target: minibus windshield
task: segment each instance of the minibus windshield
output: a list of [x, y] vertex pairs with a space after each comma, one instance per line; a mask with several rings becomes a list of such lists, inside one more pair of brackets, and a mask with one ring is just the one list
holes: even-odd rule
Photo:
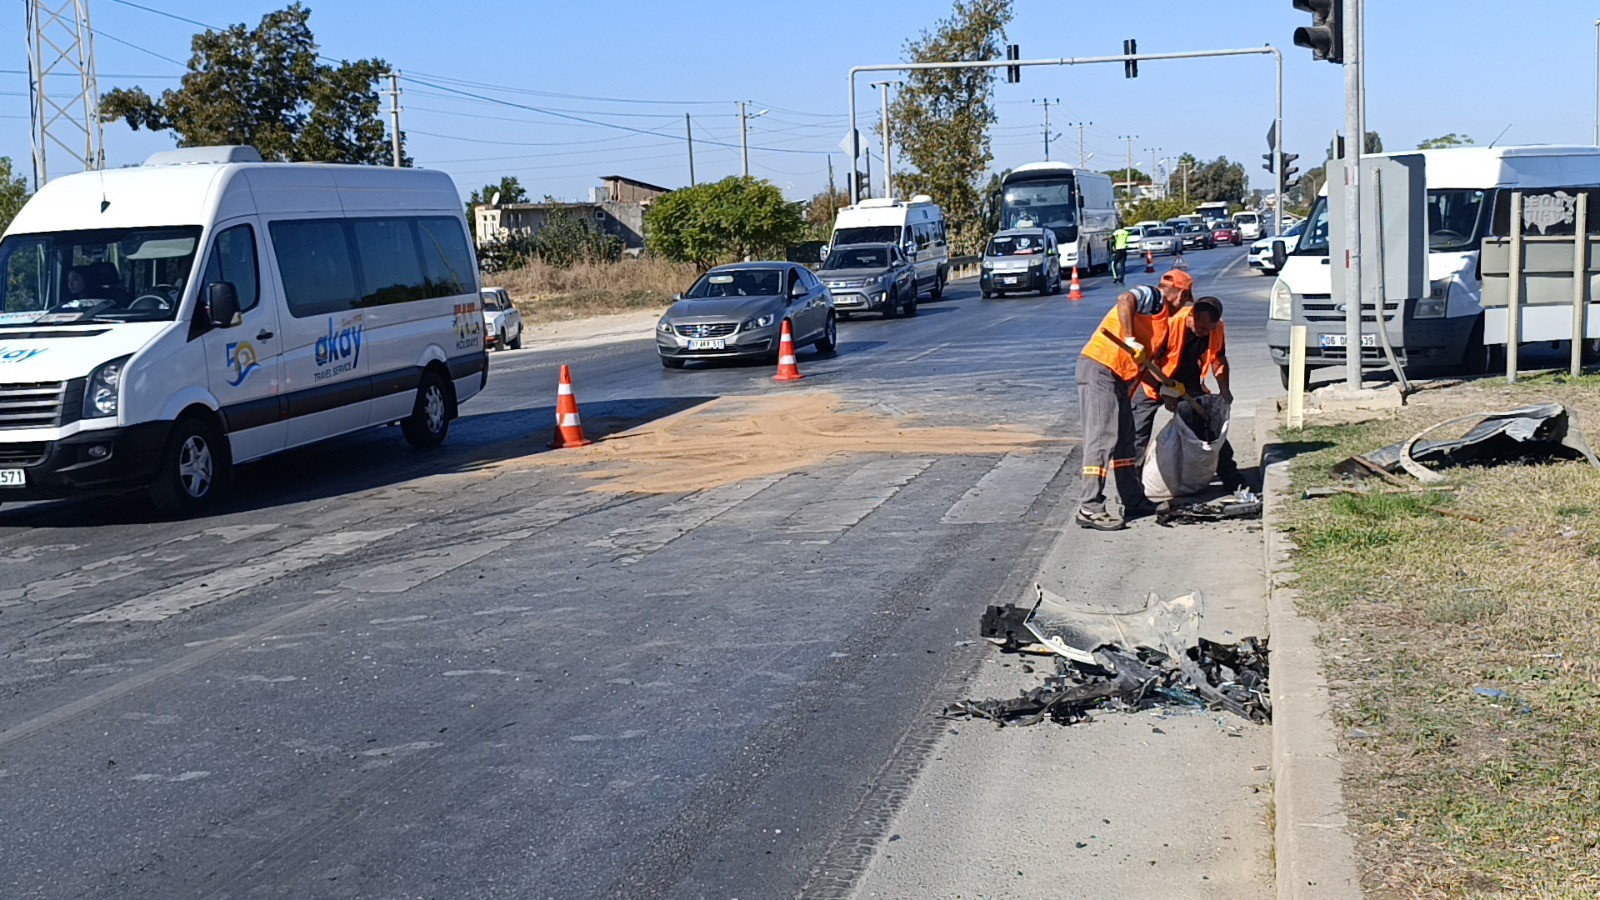
[[173, 321], [191, 273], [202, 229], [197, 225], [12, 234], [0, 242], [0, 328], [25, 326], [36, 323], [63, 324], [86, 322]]

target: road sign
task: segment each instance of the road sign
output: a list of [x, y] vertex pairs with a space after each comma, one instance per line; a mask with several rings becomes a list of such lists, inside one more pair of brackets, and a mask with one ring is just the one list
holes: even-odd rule
[[858, 130], [851, 129], [840, 141], [839, 146], [849, 159], [856, 159], [859, 155], [860, 136]]

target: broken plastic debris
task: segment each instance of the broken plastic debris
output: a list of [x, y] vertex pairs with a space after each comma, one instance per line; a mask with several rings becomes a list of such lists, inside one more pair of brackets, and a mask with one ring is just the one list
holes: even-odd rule
[[1248, 519], [1261, 518], [1263, 506], [1261, 496], [1246, 488], [1240, 488], [1235, 493], [1207, 501], [1175, 504], [1157, 513], [1156, 524], [1167, 525], [1218, 521], [1230, 519]]
[[[1583, 459], [1600, 469], [1600, 463], [1585, 441], [1574, 414], [1558, 403], [1529, 406], [1501, 413], [1475, 414], [1439, 422], [1403, 442], [1345, 459], [1332, 468], [1335, 474], [1352, 477], [1376, 474], [1387, 477], [1404, 470], [1426, 484], [1441, 478], [1422, 464], [1444, 467], [1474, 463], [1486, 464], [1557, 459]], [[1479, 423], [1458, 439], [1423, 441], [1424, 436], [1440, 428], [1475, 420]]]

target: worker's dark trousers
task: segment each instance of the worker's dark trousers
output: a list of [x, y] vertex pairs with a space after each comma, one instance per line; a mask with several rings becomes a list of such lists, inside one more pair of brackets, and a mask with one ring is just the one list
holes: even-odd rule
[[1112, 252], [1112, 259], [1113, 277], [1115, 283], [1125, 283], [1128, 252], [1126, 249], [1114, 249]]
[[[1140, 465], [1141, 472], [1148, 445], [1152, 435], [1154, 418], [1163, 405], [1159, 400], [1150, 397], [1147, 392], [1140, 388], [1135, 391], [1131, 407], [1134, 437], [1133, 442], [1134, 458]], [[1239, 472], [1230, 443], [1225, 440], [1219, 452], [1217, 473], [1225, 486], [1232, 487], [1240, 483]]]
[[1105, 512], [1105, 483], [1108, 473], [1114, 475], [1124, 510], [1144, 504], [1144, 497], [1133, 453], [1133, 423], [1128, 384], [1103, 364], [1080, 355], [1075, 370], [1083, 429], [1080, 509], [1088, 514]]

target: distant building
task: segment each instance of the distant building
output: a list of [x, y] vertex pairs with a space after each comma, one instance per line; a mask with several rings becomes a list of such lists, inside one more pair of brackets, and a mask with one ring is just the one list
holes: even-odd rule
[[593, 189], [589, 202], [550, 201], [535, 203], [514, 203], [495, 206], [483, 205], [475, 207], [475, 232], [478, 243], [489, 243], [511, 235], [529, 235], [539, 232], [555, 212], [584, 217], [602, 232], [620, 238], [626, 249], [637, 250], [644, 247], [643, 222], [644, 212], [656, 199], [671, 190], [619, 175], [602, 177], [602, 185]]

